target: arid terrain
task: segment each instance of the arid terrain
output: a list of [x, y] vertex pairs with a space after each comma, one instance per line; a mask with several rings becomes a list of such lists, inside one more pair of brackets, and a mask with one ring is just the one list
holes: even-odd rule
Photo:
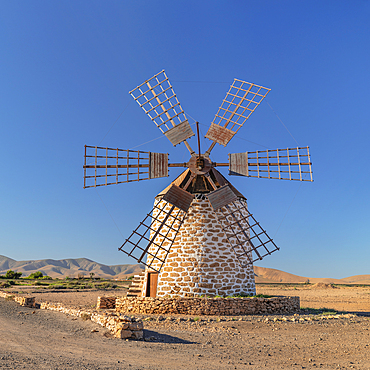
[[[138, 264], [106, 265], [84, 258], [55, 260], [51, 259], [17, 261], [8, 257], [0, 255], [0, 275], [5, 275], [6, 271], [10, 269], [22, 273], [22, 277], [26, 277], [33, 273], [40, 271], [43, 275], [47, 275], [53, 278], [62, 279], [68, 277], [75, 278], [81, 275], [87, 277], [92, 274], [96, 277], [111, 279], [123, 280], [130, 276], [141, 273], [144, 269], [144, 265]], [[304, 283], [308, 281], [312, 283], [355, 284], [370, 284], [370, 274], [364, 275], [358, 275], [342, 278], [341, 279], [324, 277], [317, 278], [313, 278], [296, 275], [276, 269], [254, 266], [255, 279], [256, 283]]]
[[321, 308], [326, 308], [338, 311], [358, 312], [367, 313], [370, 315], [370, 286], [335, 285], [322, 283], [315, 283], [317, 284], [286, 285], [257, 284], [257, 293], [261, 294], [291, 296], [299, 296], [300, 298], [301, 307], [305, 308], [306, 307], [318, 309]]
[[[331, 311], [350, 311], [358, 314], [321, 314], [316, 310], [305, 311], [293, 316], [246, 316], [228, 317], [144, 316], [145, 341], [127, 341], [113, 338], [108, 330], [92, 322], [54, 312], [24, 308], [11, 301], [0, 299], [0, 369], [216, 369], [316, 369], [370, 369], [370, 287], [345, 287], [333, 288], [329, 285], [319, 284], [285, 286], [265, 285], [257, 285], [257, 293], [276, 295], [300, 295], [302, 307], [319, 308], [325, 307]], [[43, 300], [62, 303], [76, 307], [93, 307], [98, 295], [124, 295], [126, 290], [114, 291], [58, 291], [41, 293], [39, 289], [28, 287], [29, 293], [36, 297], [39, 302]]]

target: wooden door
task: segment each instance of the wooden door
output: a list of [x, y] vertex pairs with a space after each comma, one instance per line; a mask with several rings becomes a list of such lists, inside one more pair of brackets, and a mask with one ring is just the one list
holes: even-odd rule
[[157, 286], [158, 278], [158, 273], [156, 272], [149, 272], [147, 278], [147, 283], [146, 296], [149, 297], [156, 297]]

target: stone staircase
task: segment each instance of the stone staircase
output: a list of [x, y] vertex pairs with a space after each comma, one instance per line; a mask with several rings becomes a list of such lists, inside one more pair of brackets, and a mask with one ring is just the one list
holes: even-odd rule
[[137, 297], [141, 295], [141, 293], [144, 281], [145, 274], [144, 270], [143, 272], [137, 275], [134, 275], [134, 277], [127, 293], [127, 297]]

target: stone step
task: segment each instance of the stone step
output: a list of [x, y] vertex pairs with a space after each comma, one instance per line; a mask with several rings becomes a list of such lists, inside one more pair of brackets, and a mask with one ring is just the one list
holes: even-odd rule
[[140, 273], [142, 274], [134, 275], [134, 276], [131, 282], [131, 284], [127, 293], [127, 297], [136, 297], [140, 295], [141, 295], [141, 288], [143, 284], [143, 282], [145, 278], [145, 272]]
[[132, 282], [140, 282], [144, 280], [144, 277], [139, 278], [135, 279], [136, 278], [132, 279]]
[[145, 279], [134, 279], [133, 278], [132, 283], [139, 283], [143, 281]]
[[125, 296], [130, 297], [136, 297], [140, 296], [140, 293], [142, 292], [134, 293], [130, 293], [130, 292]]

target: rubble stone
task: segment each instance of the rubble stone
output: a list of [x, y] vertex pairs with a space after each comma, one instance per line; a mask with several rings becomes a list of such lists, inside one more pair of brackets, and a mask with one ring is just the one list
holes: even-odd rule
[[[300, 311], [300, 297], [280, 297], [262, 298], [257, 297], [235, 298], [210, 298], [168, 297], [157, 297], [159, 298], [143, 297], [132, 298], [124, 297], [118, 297], [116, 300], [116, 312], [127, 314], [174, 314], [197, 315], [216, 315], [220, 316], [241, 315], [276, 314], [290, 314]], [[163, 317], [159, 316], [156, 321], [161, 321]]]
[[132, 337], [132, 331], [130, 330], [126, 330], [120, 329], [115, 333], [115, 337], [119, 338], [120, 339], [127, 339]]
[[97, 309], [115, 309], [115, 303], [116, 297], [114, 296], [109, 296], [111, 297], [106, 296], [104, 297], [98, 297], [97, 304]]

